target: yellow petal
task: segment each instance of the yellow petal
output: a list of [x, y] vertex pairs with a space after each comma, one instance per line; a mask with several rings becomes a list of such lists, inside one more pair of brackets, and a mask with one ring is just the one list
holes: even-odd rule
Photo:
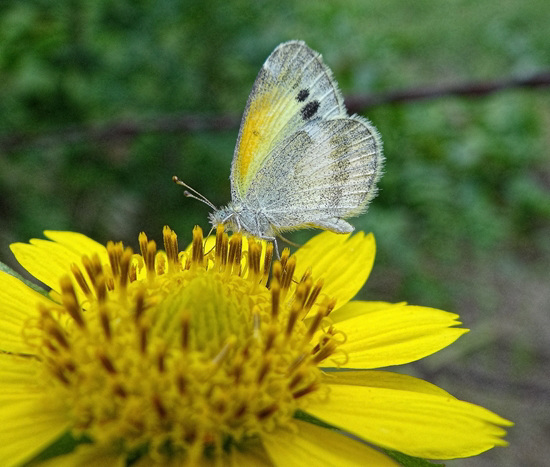
[[501, 438], [506, 432], [499, 426], [510, 426], [512, 423], [481, 407], [450, 397], [400, 390], [336, 384], [330, 386], [329, 402], [308, 407], [307, 412], [328, 423], [350, 432], [376, 445], [395, 450], [414, 456], [437, 459], [446, 459], [466, 457], [476, 455], [495, 446], [504, 446], [508, 444]]
[[57, 404], [45, 403], [44, 394], [43, 393], [27, 394], [16, 402], [12, 398], [0, 396], [0, 418], [2, 422], [0, 426], [0, 457], [3, 461], [2, 466], [19, 465], [22, 461], [29, 460], [58, 438], [64, 432], [68, 429], [68, 418]]
[[68, 249], [79, 255], [86, 254], [90, 256], [96, 253], [100, 256], [102, 263], [108, 261], [108, 257], [105, 246], [88, 237], [81, 233], [65, 231], [54, 231], [49, 230], [44, 231], [44, 235], [51, 240], [61, 245], [64, 245]]
[[262, 437], [262, 441], [275, 465], [283, 467], [323, 466], [347, 466], [354, 467], [359, 465], [392, 466], [398, 465], [392, 459], [361, 442], [353, 439], [336, 431], [314, 425], [297, 419], [298, 434], [283, 430], [278, 430], [271, 435]]
[[13, 395], [24, 399], [30, 390], [36, 390], [36, 375], [41, 363], [32, 358], [0, 353], [0, 393], [4, 396], [9, 395]]
[[376, 247], [373, 235], [360, 232], [352, 236], [327, 232], [323, 232], [310, 240], [295, 253], [297, 263], [295, 276], [301, 278], [307, 268], [312, 268], [312, 275], [316, 280], [321, 278], [325, 281], [322, 293], [337, 300], [337, 307], [342, 306], [354, 297], [366, 281], [371, 271], [374, 261]]
[[[72, 263], [76, 264], [84, 271], [81, 259], [83, 255], [93, 256], [96, 252], [99, 256], [102, 264], [109, 264], [106, 248], [94, 241], [79, 233], [46, 231], [47, 235], [51, 238], [59, 239], [61, 243], [39, 239], [31, 239], [30, 244], [20, 243], [13, 243], [10, 247], [18, 262], [32, 275], [55, 291], [60, 293], [59, 281], [62, 276], [70, 273], [70, 267]], [[76, 287], [79, 298], [84, 298], [84, 294]]]
[[[343, 366], [349, 368], [368, 369], [408, 363], [432, 354], [449, 345], [469, 330], [451, 327], [459, 324], [458, 315], [431, 308], [400, 304], [396, 304], [342, 321], [337, 324], [337, 328], [347, 336], [347, 340], [339, 348], [347, 353], [349, 361]], [[353, 306], [358, 307], [369, 302], [354, 302]]]
[[400, 305], [407, 305], [407, 302], [392, 303], [379, 301], [351, 301], [331, 313], [330, 317], [333, 323], [338, 323], [347, 319], [350, 319], [358, 316], [362, 316], [372, 312], [379, 311], [386, 308], [391, 308]]
[[30, 318], [37, 316], [37, 304], [40, 303], [47, 305], [52, 303], [48, 298], [32, 289], [16, 278], [4, 272], [0, 272], [0, 350], [12, 353], [27, 353], [31, 352], [30, 347], [24, 341], [22, 332], [24, 323]]
[[407, 375], [398, 374], [385, 371], [363, 370], [357, 371], [335, 371], [325, 373], [323, 377], [325, 383], [330, 384], [339, 384], [363, 386], [402, 390], [421, 393], [438, 395], [446, 397], [453, 397], [451, 394], [435, 385], [420, 379]]

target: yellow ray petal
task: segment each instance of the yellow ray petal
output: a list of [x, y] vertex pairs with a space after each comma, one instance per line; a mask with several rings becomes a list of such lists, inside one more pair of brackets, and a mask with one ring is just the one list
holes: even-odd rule
[[338, 323], [347, 319], [365, 315], [369, 313], [382, 310], [382, 309], [395, 307], [398, 305], [407, 305], [407, 302], [394, 303], [378, 301], [350, 301], [330, 314], [330, 317], [333, 323]]
[[324, 280], [324, 285], [322, 293], [337, 299], [337, 307], [342, 306], [354, 297], [366, 281], [371, 271], [374, 261], [376, 247], [373, 235], [360, 232], [352, 236], [327, 232], [323, 232], [310, 240], [295, 253], [297, 264], [295, 277], [301, 278], [306, 269], [311, 268], [313, 277]]
[[328, 423], [355, 434], [374, 444], [414, 456], [437, 459], [446, 459], [466, 457], [476, 455], [495, 446], [504, 446], [508, 443], [501, 438], [506, 432], [499, 426], [510, 426], [512, 423], [481, 407], [453, 398], [418, 392], [335, 384], [330, 386], [330, 395], [327, 403], [310, 406], [307, 412]]
[[279, 430], [269, 436], [262, 437], [262, 441], [269, 455], [276, 466], [289, 467], [315, 466], [319, 465], [340, 467], [345, 466], [355, 467], [359, 465], [392, 466], [398, 465], [390, 458], [367, 445], [335, 431], [305, 422], [297, 420], [298, 433], [293, 433], [289, 431]]
[[[347, 341], [339, 347], [348, 354], [349, 360], [345, 367], [363, 369], [377, 368], [408, 363], [432, 354], [449, 345], [469, 330], [451, 327], [461, 323], [457, 320], [458, 315], [435, 309], [417, 306], [398, 304], [392, 307], [388, 307], [373, 311], [339, 322], [336, 327], [347, 335]], [[355, 306], [365, 302], [356, 302]]]
[[22, 334], [24, 324], [28, 319], [37, 315], [37, 304], [40, 303], [47, 305], [52, 303], [48, 298], [32, 289], [16, 278], [4, 272], [0, 272], [0, 350], [12, 353], [27, 353], [31, 352], [30, 347], [24, 342]]
[[44, 235], [51, 240], [59, 244], [63, 245], [68, 249], [79, 255], [86, 254], [90, 256], [97, 252], [103, 262], [108, 262], [108, 257], [105, 246], [88, 237], [83, 234], [75, 232], [44, 230]]
[[45, 403], [44, 394], [26, 394], [25, 400], [14, 401], [7, 398], [0, 398], [0, 418], [2, 422], [0, 426], [0, 457], [3, 461], [2, 466], [18, 465], [23, 461], [32, 458], [60, 436], [68, 427], [68, 418], [63, 410], [56, 404]]
[[[91, 256], [96, 252], [99, 256], [102, 264], [109, 264], [106, 248], [81, 234], [70, 232], [57, 232], [47, 231], [47, 235], [59, 239], [62, 243], [40, 239], [31, 239], [30, 244], [20, 243], [13, 243], [10, 247], [18, 262], [32, 275], [55, 291], [60, 293], [59, 284], [60, 278], [70, 272], [70, 267], [72, 263], [76, 264], [84, 271], [81, 259], [83, 255]], [[78, 286], [76, 290], [80, 298], [85, 297]]]
[[398, 374], [385, 371], [365, 370], [357, 371], [339, 371], [327, 372], [323, 377], [325, 383], [330, 384], [337, 384], [352, 385], [402, 390], [407, 391], [438, 395], [446, 397], [453, 397], [451, 394], [435, 385], [420, 379], [407, 375]]
[[41, 363], [32, 358], [0, 353], [0, 392], [3, 396], [12, 395], [25, 399], [29, 390], [36, 389], [36, 375]]

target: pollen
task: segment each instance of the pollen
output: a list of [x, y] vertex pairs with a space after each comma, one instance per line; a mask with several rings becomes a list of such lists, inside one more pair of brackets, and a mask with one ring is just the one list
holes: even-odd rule
[[163, 251], [143, 233], [139, 236], [139, 254], [120, 243], [107, 243], [108, 263], [103, 264], [97, 255], [82, 258], [82, 267], [74, 263], [60, 282], [61, 298], [48, 307], [41, 305], [37, 319], [28, 323], [25, 335], [43, 364], [42, 382], [58, 400], [63, 401], [71, 418], [74, 433], [86, 436], [97, 442], [116, 443], [131, 453], [146, 449], [155, 457], [182, 455], [191, 460], [208, 452], [221, 452], [282, 426], [290, 426], [297, 410], [304, 409], [312, 398], [324, 398], [320, 366], [335, 361], [341, 337], [333, 329], [327, 318], [335, 302], [324, 295], [322, 280], [315, 281], [308, 270], [302, 277], [295, 277], [296, 260], [285, 249], [280, 260], [273, 263], [273, 245], [236, 234], [230, 238], [219, 225], [214, 239], [204, 239], [200, 228], [194, 228], [192, 243], [186, 251], [179, 251], [177, 235], [166, 226], [163, 232]]

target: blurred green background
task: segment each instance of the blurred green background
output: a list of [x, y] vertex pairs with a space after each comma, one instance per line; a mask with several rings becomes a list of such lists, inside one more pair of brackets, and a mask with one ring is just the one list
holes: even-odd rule
[[[229, 170], [238, 129], [235, 125], [207, 131], [173, 131], [173, 125], [186, 115], [240, 116], [260, 65], [279, 42], [300, 38], [324, 56], [345, 95], [379, 93], [418, 87], [527, 76], [550, 68], [550, 4], [547, 0], [515, 1], [325, 1], [145, 1], [5, 0], [0, 5], [0, 260], [15, 267], [8, 244], [42, 236], [43, 229], [78, 230], [100, 241], [123, 240], [136, 248], [139, 230], [160, 241], [162, 228], [167, 223], [179, 233], [181, 247], [188, 243], [194, 223], [208, 230], [206, 206], [183, 197], [183, 191], [169, 180], [175, 173], [218, 205], [230, 201]], [[365, 112], [382, 134], [387, 162], [379, 193], [366, 215], [352, 221], [358, 229], [375, 232], [378, 254], [371, 278], [360, 296], [365, 299], [401, 301], [442, 308], [460, 314], [471, 332], [448, 349], [406, 369], [443, 387], [458, 397], [481, 404], [516, 422], [509, 435], [510, 448], [494, 450], [475, 459], [449, 462], [449, 465], [544, 465], [550, 457], [548, 434], [550, 427], [550, 152], [550, 89], [510, 89], [478, 98], [454, 97], [380, 105]], [[134, 125], [149, 130], [153, 121], [166, 131], [133, 131]], [[313, 231], [292, 234], [293, 241], [304, 242]]]

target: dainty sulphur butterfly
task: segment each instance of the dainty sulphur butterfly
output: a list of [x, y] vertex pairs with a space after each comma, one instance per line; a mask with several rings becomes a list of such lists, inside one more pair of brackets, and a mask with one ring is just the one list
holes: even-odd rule
[[[354, 227], [344, 219], [362, 214], [376, 193], [376, 184], [381, 174], [383, 160], [381, 139], [376, 129], [368, 120], [356, 115], [348, 116], [343, 98], [329, 68], [323, 63], [321, 56], [301, 41], [289, 41], [279, 45], [266, 60], [257, 77], [250, 94], [242, 120], [231, 169], [231, 203], [219, 209], [193, 190], [200, 200], [210, 205], [214, 211], [208, 216], [213, 225], [223, 224], [231, 231], [241, 231], [260, 238], [276, 241], [276, 235], [289, 230], [312, 227], [343, 233], [352, 232]], [[189, 188], [175, 176], [175, 181]]]

